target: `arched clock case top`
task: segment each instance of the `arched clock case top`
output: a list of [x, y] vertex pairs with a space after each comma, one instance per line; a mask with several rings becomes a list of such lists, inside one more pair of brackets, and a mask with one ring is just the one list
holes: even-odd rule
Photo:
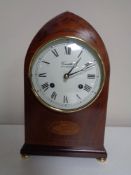
[[[59, 15], [44, 25], [36, 35], [32, 41], [28, 49], [25, 60], [24, 73], [24, 80], [25, 102], [25, 142], [21, 150], [21, 155], [48, 155], [71, 156], [89, 157], [100, 158], [106, 158], [107, 154], [104, 145], [104, 136], [106, 116], [108, 95], [109, 77], [110, 71], [109, 60], [107, 52], [103, 42], [99, 35], [91, 25], [86, 21], [80, 17], [70, 12], [66, 12]], [[32, 59], [38, 50], [49, 43], [60, 38], [68, 38], [77, 38], [85, 42], [89, 47], [93, 48], [100, 57], [103, 68], [104, 80], [99, 96], [93, 100], [91, 104], [86, 106], [80, 110], [76, 110], [75, 112], [70, 111], [66, 113], [53, 110], [42, 104], [34, 94], [32, 90], [32, 84], [31, 84], [29, 71]], [[66, 97], [64, 101], [67, 101]]]

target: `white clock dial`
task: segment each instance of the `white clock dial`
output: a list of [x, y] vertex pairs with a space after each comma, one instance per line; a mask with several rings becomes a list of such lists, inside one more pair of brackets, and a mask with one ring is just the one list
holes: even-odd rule
[[102, 88], [104, 80], [104, 68], [101, 60], [98, 54], [89, 46], [84, 42], [76, 38], [64, 37], [66, 38], [60, 38], [49, 43], [40, 48], [33, 57], [30, 67], [29, 74], [34, 93], [41, 103], [48, 107], [58, 111], [65, 112], [73, 112], [82, 109], [92, 103], [96, 98], [99, 94]]

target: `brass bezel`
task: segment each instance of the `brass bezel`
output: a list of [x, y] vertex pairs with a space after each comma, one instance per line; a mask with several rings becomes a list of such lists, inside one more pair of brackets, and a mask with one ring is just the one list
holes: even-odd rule
[[[100, 55], [97, 50], [84, 40], [78, 37], [70, 36], [61, 36], [63, 37], [58, 37], [48, 42], [43, 44], [36, 50], [34, 55], [33, 55], [30, 63], [29, 68], [28, 74], [32, 89], [32, 90], [34, 94], [41, 104], [42, 104], [46, 107], [52, 110], [63, 113], [71, 113], [79, 111], [88, 107], [98, 98], [102, 90], [105, 83], [106, 75], [105, 71], [105, 67], [102, 59]], [[101, 69], [100, 67], [102, 73], [103, 73], [100, 87], [97, 94], [92, 99], [86, 104], [78, 108], [70, 109], [62, 109], [54, 107], [45, 102], [38, 94], [35, 89], [32, 82], [31, 77], [31, 69], [35, 60], [38, 58], [36, 57], [40, 50], [44, 47], [46, 47], [52, 43], [58, 40], [63, 39], [69, 39], [67, 38], [71, 39], [75, 39], [79, 41], [80, 42], [84, 43], [84, 45], [86, 45], [94, 51], [98, 57], [101, 65]]]

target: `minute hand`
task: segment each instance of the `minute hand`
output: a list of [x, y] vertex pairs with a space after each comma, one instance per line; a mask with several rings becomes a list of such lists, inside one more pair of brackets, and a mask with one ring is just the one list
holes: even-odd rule
[[72, 71], [77, 65], [81, 59], [80, 57], [69, 71], [68, 73], [65, 74], [69, 75], [70, 73], [71, 71], [72, 73]]
[[70, 76], [78, 73], [81, 72], [88, 70], [90, 68], [95, 66], [95, 64], [93, 64], [91, 65], [85, 66], [85, 67], [80, 70], [79, 70], [75, 72], [67, 74], [69, 75], [70, 78]]

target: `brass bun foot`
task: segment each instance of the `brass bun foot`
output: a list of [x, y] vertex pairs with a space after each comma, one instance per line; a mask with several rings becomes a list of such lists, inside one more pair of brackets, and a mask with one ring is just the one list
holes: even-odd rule
[[106, 162], [107, 158], [97, 158], [97, 162], [98, 161], [102, 163]]
[[22, 154], [21, 155], [22, 159], [28, 159], [30, 157], [28, 155]]

